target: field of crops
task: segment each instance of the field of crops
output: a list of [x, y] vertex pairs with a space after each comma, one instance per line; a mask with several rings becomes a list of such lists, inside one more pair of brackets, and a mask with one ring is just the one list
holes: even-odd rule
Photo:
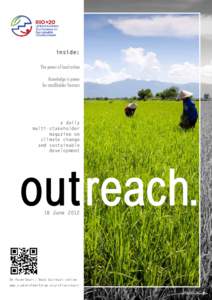
[[[150, 205], [144, 193], [144, 206], [128, 207], [123, 201], [115, 207], [108, 207], [102, 202], [99, 188], [95, 186], [93, 196], [93, 206], [85, 206], [85, 285], [91, 286], [199, 286], [199, 206], [182, 206], [182, 188], [176, 188], [176, 205], [171, 207], [168, 200], [160, 207], [154, 207]], [[167, 184], [165, 188], [156, 188], [153, 193], [156, 198], [164, 194], [168, 196], [169, 192], [169, 169], [174, 167], [177, 177], [182, 177], [187, 180], [189, 188], [189, 199], [199, 200], [199, 128], [198, 123], [194, 130], [184, 131], [178, 127], [179, 120], [182, 109], [182, 103], [174, 101], [139, 101], [137, 110], [133, 118], [128, 118], [123, 114], [127, 101], [85, 101], [85, 184], [87, 178], [98, 177], [102, 183], [108, 177], [115, 177], [121, 182], [123, 195], [128, 189], [125, 185], [126, 180], [132, 177], [142, 178], [145, 190], [149, 180], [155, 177], [162, 177]], [[87, 196], [85, 191], [85, 200]]]

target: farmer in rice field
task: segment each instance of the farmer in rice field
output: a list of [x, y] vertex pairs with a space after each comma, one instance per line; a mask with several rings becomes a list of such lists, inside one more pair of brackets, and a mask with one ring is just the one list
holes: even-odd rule
[[181, 116], [181, 121], [179, 125], [181, 128], [186, 129], [194, 128], [197, 120], [198, 118], [198, 113], [194, 103], [192, 101], [192, 93], [188, 91], [184, 90], [181, 90], [179, 94], [178, 99], [183, 100], [183, 113]]
[[125, 113], [127, 117], [132, 117], [134, 114], [136, 110], [137, 106], [135, 103], [129, 103], [125, 108]]

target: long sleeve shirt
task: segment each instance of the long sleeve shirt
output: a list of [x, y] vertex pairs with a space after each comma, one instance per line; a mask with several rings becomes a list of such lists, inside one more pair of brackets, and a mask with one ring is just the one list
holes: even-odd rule
[[194, 103], [192, 102], [191, 98], [187, 98], [183, 100], [183, 114], [186, 115], [187, 118], [191, 121], [196, 121], [198, 117], [198, 113]]

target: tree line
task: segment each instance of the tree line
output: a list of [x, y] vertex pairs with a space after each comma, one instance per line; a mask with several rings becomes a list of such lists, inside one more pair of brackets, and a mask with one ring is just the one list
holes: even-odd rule
[[[159, 92], [154, 95], [151, 89], [142, 89], [137, 92], [137, 96], [131, 97], [119, 97], [119, 99], [128, 100], [130, 99], [135, 100], [147, 100], [153, 98], [165, 100], [166, 99], [176, 99], [179, 92], [179, 89], [176, 87], [171, 87], [166, 89], [165, 89], [161, 92]], [[88, 97], [85, 97], [85, 100], [106, 100], [115, 99], [118, 97], [114, 98], [106, 97], [102, 96], [104, 97], [96, 97], [92, 98]]]
[[[163, 90], [163, 91], [156, 93], [155, 96], [157, 98], [159, 98], [163, 100], [168, 99], [176, 99], [178, 95], [179, 91], [179, 88], [173, 86], [173, 87], [168, 88]], [[137, 95], [139, 100], [146, 100], [150, 98], [153, 98], [154, 96], [151, 90], [152, 89], [142, 89], [138, 91]]]

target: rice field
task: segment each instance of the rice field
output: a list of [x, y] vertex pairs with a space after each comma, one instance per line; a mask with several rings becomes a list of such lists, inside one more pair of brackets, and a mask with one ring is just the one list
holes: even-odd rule
[[[199, 206], [182, 206], [182, 191], [180, 187], [176, 186], [176, 205], [172, 207], [169, 204], [169, 168], [175, 168], [176, 176], [185, 178], [188, 183], [188, 199], [194, 199], [199, 200], [199, 130], [198, 123], [194, 130], [184, 131], [178, 127], [179, 120], [182, 110], [182, 103], [174, 101], [139, 101], [135, 115], [131, 118], [126, 118], [124, 111], [127, 101], [116, 100], [100, 101], [90, 100], [85, 102], [85, 185], [87, 178], [98, 177], [102, 183], [106, 178], [113, 177], [120, 181], [122, 188], [121, 198], [130, 188], [125, 187], [126, 180], [132, 177], [142, 178], [145, 191], [151, 178], [158, 177], [163, 178], [167, 187], [154, 189], [154, 198], [158, 198], [163, 194], [167, 195], [167, 200], [164, 205], [157, 207], [150, 205], [144, 192], [144, 206], [128, 207], [123, 200], [116, 207], [108, 207], [102, 201], [99, 186], [94, 186], [93, 197], [93, 205], [89, 206], [85, 203], [85, 255], [84, 259], [85, 281], [85, 286], [199, 286]], [[87, 190], [85, 186], [85, 199], [87, 199]]]

